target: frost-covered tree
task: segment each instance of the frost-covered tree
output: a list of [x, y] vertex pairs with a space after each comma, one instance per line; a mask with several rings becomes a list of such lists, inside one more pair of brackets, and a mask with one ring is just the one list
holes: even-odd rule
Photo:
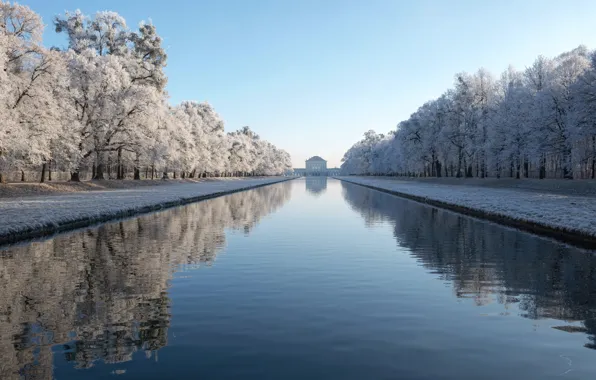
[[25, 170], [41, 170], [41, 181], [51, 178], [52, 169], [71, 172], [71, 180], [79, 181], [81, 171], [91, 171], [94, 179], [114, 178], [123, 179], [131, 172], [134, 179], [140, 179], [144, 170], [146, 178], [226, 176], [231, 175], [279, 175], [290, 168], [289, 155], [261, 138], [246, 126], [239, 131], [225, 134], [223, 120], [209, 103], [185, 101], [178, 105], [170, 105], [166, 91], [167, 78], [164, 71], [168, 57], [153, 23], [141, 22], [137, 31], [130, 30], [124, 18], [114, 11], [101, 11], [90, 17], [77, 10], [54, 18], [54, 30], [67, 36], [67, 49], [44, 49], [42, 42], [43, 23], [40, 16], [27, 7], [0, 0], [0, 117], [3, 121], [0, 125], [0, 182], [6, 179], [5, 173], [20, 170], [25, 180]]
[[591, 54], [590, 65], [577, 80], [572, 91], [574, 95], [573, 104], [574, 127], [575, 145], [580, 164], [586, 173], [590, 173], [589, 178], [596, 179], [596, 54]]
[[[54, 153], [58, 138], [62, 135], [64, 124], [63, 116], [66, 111], [62, 108], [61, 95], [66, 89], [65, 84], [64, 59], [58, 52], [46, 50], [41, 44], [43, 25], [39, 16], [25, 6], [0, 1], [0, 41], [3, 71], [2, 95], [0, 113], [4, 121], [0, 131], [0, 172], [7, 169], [17, 169], [29, 165], [44, 165], [44, 169]], [[69, 149], [67, 136], [61, 143], [65, 149]], [[42, 182], [45, 175], [42, 171]]]
[[345, 153], [342, 169], [346, 174], [386, 174], [419, 176], [496, 177], [507, 176], [517, 178], [528, 177], [591, 178], [596, 176], [596, 130], [594, 120], [596, 116], [596, 77], [594, 53], [582, 46], [551, 59], [539, 56], [532, 65], [521, 73], [510, 66], [497, 81], [483, 68], [474, 74], [460, 73], [455, 76], [454, 87], [446, 91], [442, 96], [423, 105], [406, 120], [400, 122], [388, 141], [382, 139], [372, 142], [366, 139], [358, 142]]

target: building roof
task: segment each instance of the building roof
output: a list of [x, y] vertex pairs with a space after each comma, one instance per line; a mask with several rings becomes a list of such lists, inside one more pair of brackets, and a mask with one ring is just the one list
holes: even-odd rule
[[327, 161], [323, 159], [319, 156], [314, 156], [312, 157], [305, 161], [308, 161], [306, 162], [311, 161], [325, 161], [325, 162]]

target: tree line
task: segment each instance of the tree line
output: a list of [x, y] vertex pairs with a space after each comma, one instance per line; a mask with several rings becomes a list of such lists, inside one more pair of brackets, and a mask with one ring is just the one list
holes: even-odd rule
[[54, 31], [64, 34], [68, 40], [67, 49], [45, 48], [42, 44], [43, 23], [41, 17], [28, 7], [0, 0], [0, 126], [0, 182], [6, 180], [7, 171], [21, 171], [23, 181], [27, 170], [39, 170], [41, 182], [51, 176], [51, 169], [70, 172], [71, 180], [79, 181], [83, 172], [91, 172], [93, 179], [132, 177], [139, 180], [144, 170], [146, 176], [193, 178], [203, 176], [279, 175], [292, 167], [289, 154], [261, 138], [248, 127], [229, 133], [224, 133], [224, 122], [209, 103], [185, 101], [177, 105], [169, 105], [166, 89], [167, 78], [164, 72], [167, 56], [155, 27], [152, 23], [141, 23], [136, 32], [129, 29], [124, 18], [115, 12], [103, 11], [89, 17], [79, 11], [67, 12], [53, 20]]
[[454, 86], [439, 97], [424, 104], [406, 120], [399, 123], [397, 129], [387, 134], [379, 134], [371, 130], [365, 133], [363, 139], [352, 146], [343, 157], [342, 172], [348, 174], [424, 176], [543, 178], [596, 178], [596, 55], [583, 46], [553, 58], [539, 56], [532, 65], [521, 71], [510, 66], [497, 79], [483, 68], [472, 74], [463, 72], [456, 74]]

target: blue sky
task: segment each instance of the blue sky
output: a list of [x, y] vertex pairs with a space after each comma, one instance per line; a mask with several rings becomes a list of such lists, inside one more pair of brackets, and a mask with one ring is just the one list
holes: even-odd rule
[[183, 100], [209, 101], [225, 120], [228, 132], [248, 124], [264, 138], [291, 153], [295, 167], [303, 167], [305, 158], [319, 154], [329, 161], [329, 166], [339, 165], [344, 152], [369, 129], [387, 133], [426, 101], [438, 96], [452, 85], [455, 72], [472, 71], [484, 67], [497, 75], [510, 64], [519, 69], [526, 68], [539, 54], [553, 56], [582, 44], [594, 49], [596, 1], [524, 0], [520, 1], [374, 0], [365, 1], [311, 0], [214, 0], [210, 1], [152, 0], [21, 0], [41, 15], [46, 25], [45, 45], [65, 46], [65, 39], [55, 34], [51, 26], [52, 16], [77, 8], [88, 14], [101, 10], [113, 10], [124, 16], [132, 29], [142, 20], [151, 19], [164, 39], [169, 57], [167, 71], [169, 78], [168, 90], [173, 104]]

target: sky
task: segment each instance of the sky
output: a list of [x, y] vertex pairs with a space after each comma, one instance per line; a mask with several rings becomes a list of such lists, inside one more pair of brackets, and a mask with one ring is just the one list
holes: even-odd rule
[[439, 96], [453, 84], [454, 75], [461, 71], [474, 72], [483, 66], [497, 76], [511, 64], [519, 70], [528, 67], [539, 54], [551, 57], [582, 44], [594, 49], [596, 1], [524, 0], [479, 1], [475, 0], [250, 0], [20, 0], [42, 16], [46, 26], [43, 43], [50, 46], [66, 47], [65, 36], [55, 34], [52, 25], [53, 17], [66, 11], [79, 9], [90, 16], [98, 10], [111, 10], [122, 14], [132, 30], [143, 20], [152, 20], [163, 39], [168, 56], [168, 91], [172, 105], [184, 100], [209, 101], [226, 122], [226, 131], [232, 131], [248, 125], [262, 137], [290, 153], [295, 167], [304, 167], [304, 160], [316, 154], [328, 160], [328, 167], [340, 166], [344, 152], [370, 129], [383, 133], [392, 130], [425, 102]]

